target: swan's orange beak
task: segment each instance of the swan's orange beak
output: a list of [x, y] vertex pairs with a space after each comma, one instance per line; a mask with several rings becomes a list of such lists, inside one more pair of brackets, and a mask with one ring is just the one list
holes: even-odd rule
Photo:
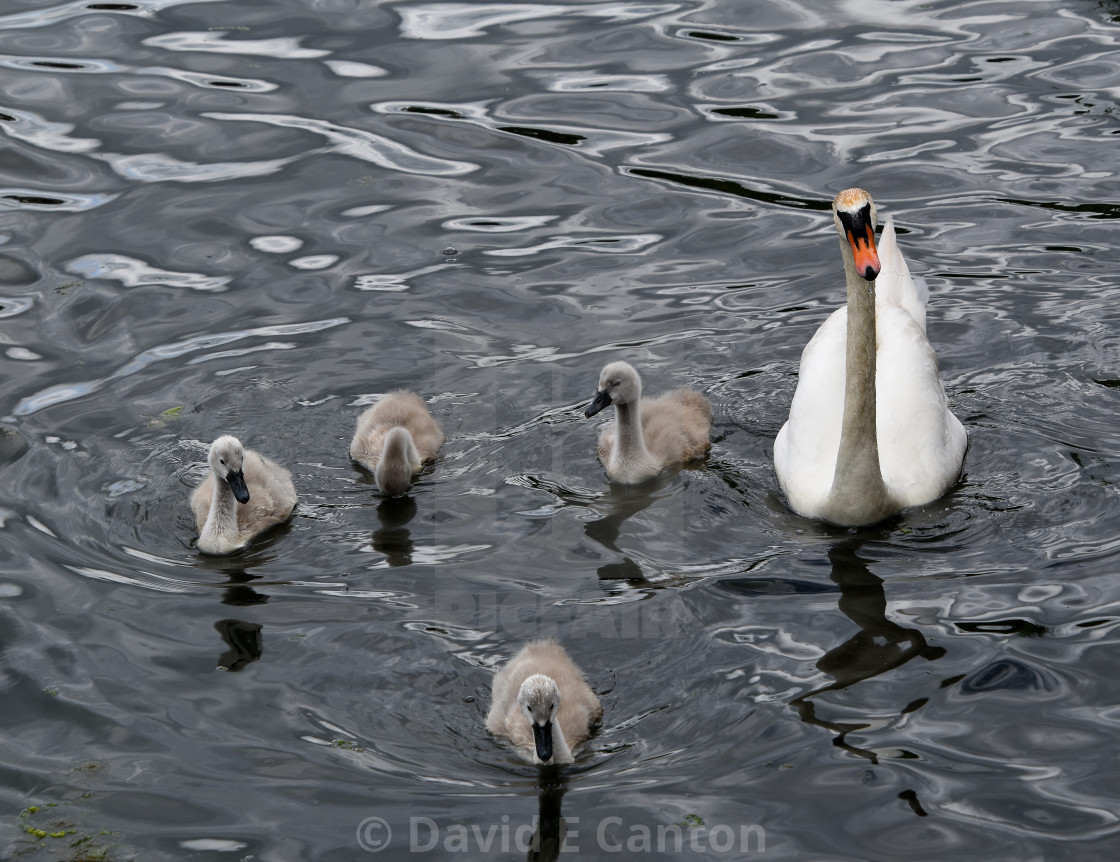
[[874, 232], [870, 223], [861, 220], [850, 227], [846, 232], [846, 238], [852, 250], [856, 270], [864, 280], [873, 281], [879, 273], [881, 268], [874, 237]]

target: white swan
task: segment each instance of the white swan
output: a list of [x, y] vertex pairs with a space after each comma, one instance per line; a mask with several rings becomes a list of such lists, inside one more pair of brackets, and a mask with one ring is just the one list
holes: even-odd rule
[[527, 643], [496, 675], [493, 682], [492, 701], [486, 723], [488, 732], [509, 739], [527, 760], [539, 764], [573, 762], [572, 750], [588, 738], [603, 712], [600, 703], [567, 653], [555, 640], [541, 640]]
[[924, 279], [912, 277], [898, 247], [893, 223], [888, 219], [877, 248], [873, 237], [877, 211], [869, 195], [861, 189], [849, 189], [837, 195], [833, 203], [834, 223], [839, 234], [847, 287], [847, 306], [831, 314], [805, 348], [788, 420], [774, 442], [775, 473], [793, 511], [844, 526], [869, 525], [890, 517], [906, 507], [928, 503], [944, 493], [959, 479], [968, 438], [960, 421], [950, 412], [938, 373], [936, 357], [924, 331], [928, 291]]
[[379, 488], [386, 495], [395, 496], [407, 493], [414, 475], [422, 470], [424, 464], [434, 460], [445, 438], [420, 396], [412, 392], [399, 390], [387, 394], [360, 415], [350, 449], [351, 458], [373, 472]]
[[215, 555], [230, 554], [244, 547], [259, 533], [286, 520], [293, 510], [297, 497], [289, 471], [251, 450], [244, 449], [238, 439], [228, 435], [217, 438], [210, 447], [208, 460], [211, 472], [193, 492], [190, 501], [200, 534], [196, 545], [201, 552]]
[[710, 447], [711, 407], [706, 397], [691, 389], [677, 389], [655, 398], [641, 398], [641, 380], [636, 370], [626, 362], [616, 361], [605, 366], [601, 373], [596, 397], [584, 412], [588, 418], [612, 403], [616, 408], [616, 422], [604, 428], [599, 437], [598, 453], [610, 480], [625, 484], [635, 484], [657, 476], [665, 466], [702, 457]]

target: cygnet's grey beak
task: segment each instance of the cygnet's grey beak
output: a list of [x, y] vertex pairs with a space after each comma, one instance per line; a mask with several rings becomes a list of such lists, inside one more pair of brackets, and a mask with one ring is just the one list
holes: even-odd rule
[[532, 726], [537, 756], [542, 761], [547, 762], [552, 758], [553, 754], [552, 721], [549, 721], [542, 725], [532, 722]]
[[591, 417], [612, 403], [611, 397], [607, 391], [601, 389], [596, 395], [594, 399], [584, 411], [585, 417]]
[[227, 475], [226, 480], [230, 487], [237, 501], [242, 504], [249, 502], [250, 496], [242, 469], [237, 471], [230, 471]]

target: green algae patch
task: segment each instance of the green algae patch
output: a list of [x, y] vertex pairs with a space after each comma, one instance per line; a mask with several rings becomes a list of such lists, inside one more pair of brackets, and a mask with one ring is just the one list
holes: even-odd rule
[[[30, 805], [21, 811], [18, 818], [25, 838], [14, 857], [23, 860], [42, 860], [52, 862], [132, 862], [123, 857], [112, 855], [109, 847], [104, 846], [104, 839], [113, 837], [113, 833], [103, 829], [83, 829], [75, 822], [61, 815], [72, 802], [52, 802], [44, 804]], [[76, 801], [90, 798], [92, 793], [84, 793]]]

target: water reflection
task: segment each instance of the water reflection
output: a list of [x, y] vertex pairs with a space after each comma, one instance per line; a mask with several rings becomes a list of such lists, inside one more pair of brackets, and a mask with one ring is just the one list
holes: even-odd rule
[[269, 601], [270, 596], [258, 592], [246, 584], [254, 580], [258, 580], [260, 576], [248, 574], [242, 569], [229, 572], [229, 580], [226, 585], [221, 601], [224, 604], [235, 606], [250, 606], [263, 604]]
[[649, 507], [658, 499], [657, 492], [664, 487], [665, 479], [659, 478], [653, 481], [635, 485], [624, 485], [611, 483], [609, 492], [600, 499], [607, 504], [606, 514], [596, 520], [586, 523], [584, 528], [585, 536], [611, 551], [622, 556], [623, 560], [601, 565], [597, 571], [599, 578], [605, 580], [626, 580], [631, 586], [644, 587], [652, 585], [643, 572], [639, 564], [621, 550], [617, 544], [623, 524], [630, 518]]
[[[886, 617], [887, 603], [882, 579], [871, 573], [866, 560], [858, 556], [859, 541], [834, 545], [828, 553], [832, 567], [831, 578], [840, 588], [839, 610], [859, 627], [859, 631], [847, 640], [830, 650], [818, 660], [816, 667], [833, 678], [834, 682], [805, 693], [790, 702], [803, 721], [829, 730], [837, 734], [833, 744], [878, 764], [878, 755], [872, 750], [859, 747], [847, 742], [847, 733], [867, 728], [867, 723], [850, 723], [826, 720], [817, 716], [813, 698], [828, 691], [838, 691], [898, 667], [917, 657], [932, 661], [947, 654], [944, 648], [929, 645], [920, 630], [903, 627]], [[914, 703], [900, 704], [900, 714], [916, 709]]]
[[414, 547], [410, 532], [407, 526], [416, 515], [417, 507], [414, 498], [408, 495], [402, 497], [386, 498], [378, 505], [377, 516], [381, 526], [372, 535], [372, 545], [375, 550], [385, 555], [389, 566], [406, 566], [411, 564]]
[[200, 351], [207, 351], [248, 338], [307, 335], [349, 323], [348, 317], [286, 324], [194, 336], [179, 342], [164, 344], [141, 352], [103, 378], [89, 381], [53, 385], [21, 400], [15, 409], [15, 416], [28, 416], [50, 406], [79, 398], [96, 392], [113, 380], [129, 377], [145, 370], [155, 363], [167, 362]]
[[[261, 658], [263, 654], [262, 624], [239, 619], [228, 618], [215, 621], [214, 627], [226, 647], [217, 659], [217, 666], [231, 672], [237, 672]], [[270, 599], [269, 595], [258, 591], [249, 585], [252, 581], [261, 580], [261, 576], [249, 573], [244, 563], [236, 558], [218, 558], [202, 557], [201, 561], [205, 567], [225, 575], [221, 599], [222, 604], [237, 607], [251, 607], [266, 604]], [[289, 525], [279, 525], [285, 529], [290, 529]]]
[[536, 825], [527, 859], [531, 862], [556, 862], [563, 847], [566, 834], [566, 823], [561, 813], [561, 800], [567, 789], [567, 779], [562, 773], [542, 773], [542, 782], [539, 786], [538, 813]]
[[145, 261], [118, 254], [87, 254], [70, 261], [64, 266], [67, 272], [92, 280], [97, 279], [119, 281], [123, 287], [135, 287], [145, 285], [157, 285], [169, 287], [178, 287], [209, 292], [226, 291], [231, 277], [210, 277], [200, 273], [169, 271], [152, 266]]
[[231, 672], [239, 671], [249, 664], [260, 659], [263, 653], [262, 636], [262, 625], [235, 619], [224, 619], [215, 623], [215, 628], [229, 648], [219, 656], [218, 665]]

